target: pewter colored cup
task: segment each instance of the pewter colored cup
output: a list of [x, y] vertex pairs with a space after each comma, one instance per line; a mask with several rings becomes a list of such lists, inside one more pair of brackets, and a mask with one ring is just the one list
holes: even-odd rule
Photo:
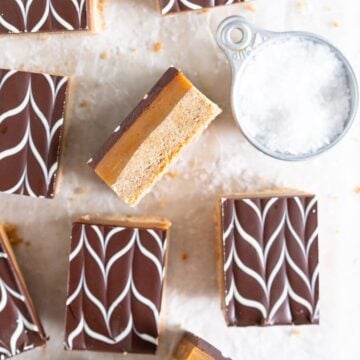
[[[337, 144], [345, 135], [351, 127], [355, 119], [357, 112], [359, 100], [359, 94], [357, 78], [353, 69], [346, 57], [342, 54], [338, 48], [330, 43], [325, 39], [315, 34], [304, 32], [273, 32], [258, 28], [246, 21], [246, 19], [240, 16], [232, 16], [223, 20], [220, 24], [217, 31], [217, 42], [219, 46], [225, 53], [231, 66], [232, 72], [232, 91], [231, 100], [234, 117], [242, 132], [246, 139], [257, 149], [267, 155], [280, 160], [293, 161], [298, 161], [308, 159], [316, 156], [325, 152]], [[299, 155], [288, 154], [280, 152], [275, 152], [269, 149], [251, 135], [249, 133], [246, 128], [241, 122], [240, 114], [237, 102], [237, 94], [243, 72], [246, 71], [246, 63], [264, 44], [271, 45], [271, 41], [289, 37], [308, 40], [327, 46], [331, 49], [343, 64], [347, 75], [348, 86], [350, 94], [350, 111], [344, 127], [339, 131], [338, 135], [333, 138], [331, 142], [320, 148], [316, 151]], [[240, 40], [234, 40], [232, 34], [237, 31], [241, 34]]]

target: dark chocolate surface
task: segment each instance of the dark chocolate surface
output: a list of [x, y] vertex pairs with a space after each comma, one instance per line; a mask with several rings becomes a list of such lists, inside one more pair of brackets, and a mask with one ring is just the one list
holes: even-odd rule
[[108, 139], [93, 157], [89, 160], [88, 164], [93, 168], [95, 168], [110, 149], [119, 139], [154, 101], [165, 87], [179, 74], [179, 70], [171, 66], [162, 76], [159, 80], [142, 100], [138, 104], [129, 115], [125, 118]]
[[61, 145], [61, 140], [64, 118], [66, 94], [68, 81], [65, 77], [47, 75], [0, 69], [0, 174], [0, 191], [5, 193], [29, 195], [29, 196], [53, 198]]
[[296, 196], [294, 197], [239, 199], [222, 199], [223, 222], [222, 226], [223, 234], [225, 285], [225, 312], [226, 320], [229, 326], [270, 325], [293, 324], [317, 324], [319, 320], [319, 310], [318, 306], [319, 296], [317, 200], [312, 196]]
[[166, 239], [167, 231], [155, 229], [124, 228], [116, 226], [83, 224], [78, 222], [73, 225], [69, 275], [66, 321], [65, 348], [69, 350], [91, 350], [124, 353], [138, 353], [153, 354], [157, 350], [159, 318], [163, 285]]
[[246, 0], [186, 0], [188, 1], [180, 0], [159, 0], [160, 4], [160, 8], [163, 15], [180, 12], [192, 10], [199, 10], [207, 8], [215, 7], [220, 6], [244, 2]]
[[191, 343], [202, 351], [209, 355], [215, 360], [231, 360], [231, 358], [225, 357], [223, 356], [221, 352], [212, 345], [203, 339], [191, 333], [187, 332], [184, 335], [187, 341], [191, 342]]
[[90, 9], [90, 1], [72, 0], [1, 0], [0, 3], [0, 33], [20, 33], [53, 32], [57, 32], [77, 30], [89, 30], [90, 26], [90, 21], [89, 17]]
[[14, 263], [7, 250], [4, 244], [4, 240], [0, 233], [0, 360], [3, 360], [38, 346], [43, 346], [46, 342], [46, 336], [38, 320], [29, 298], [24, 288], [22, 287], [20, 278], [22, 275], [16, 272]]

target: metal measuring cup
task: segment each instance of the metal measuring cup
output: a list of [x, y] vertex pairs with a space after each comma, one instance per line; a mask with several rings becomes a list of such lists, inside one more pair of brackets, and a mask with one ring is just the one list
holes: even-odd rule
[[[339, 49], [330, 43], [325, 39], [313, 33], [293, 31], [291, 32], [275, 32], [264, 30], [253, 25], [244, 18], [240, 16], [232, 16], [223, 20], [220, 24], [217, 31], [217, 42], [219, 46], [225, 53], [230, 63], [232, 70], [232, 91], [231, 100], [234, 117], [242, 132], [245, 137], [255, 148], [272, 157], [280, 160], [295, 161], [304, 160], [318, 155], [328, 150], [338, 143], [346, 134], [354, 122], [358, 108], [359, 98], [358, 82], [354, 71], [349, 62]], [[242, 74], [245, 70], [247, 61], [261, 48], [264, 43], [268, 44], [274, 39], [294, 37], [311, 41], [328, 46], [335, 54], [343, 64], [347, 75], [348, 84], [350, 95], [350, 110], [348, 118], [344, 127], [334, 139], [328, 144], [314, 152], [297, 155], [275, 152], [268, 149], [256, 139], [249, 134], [244, 126], [242, 126], [236, 97], [240, 83]], [[242, 37], [237, 41], [232, 39], [232, 33], [235, 31], [240, 31]]]

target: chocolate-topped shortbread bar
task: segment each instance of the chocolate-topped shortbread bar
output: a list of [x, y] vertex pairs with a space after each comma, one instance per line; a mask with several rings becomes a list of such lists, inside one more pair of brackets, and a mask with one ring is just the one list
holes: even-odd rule
[[98, 220], [85, 217], [73, 223], [72, 233], [66, 316], [65, 347], [68, 350], [87, 350], [107, 352], [153, 354], [157, 351], [160, 322], [160, 315], [167, 254], [167, 244], [170, 221], [160, 218], [126, 218], [115, 220]]
[[185, 333], [178, 344], [172, 357], [173, 360], [232, 360], [229, 358], [223, 356], [221, 352], [212, 345], [203, 339], [189, 332], [185, 332]]
[[203, 10], [208, 8], [212, 8], [220, 6], [228, 5], [245, 2], [250, 0], [158, 0], [160, 8], [162, 15], [172, 14], [187, 11], [199, 10]]
[[106, 184], [113, 189], [122, 200], [132, 206], [136, 205], [166, 171], [190, 142], [199, 136], [221, 111], [218, 106], [205, 97], [178, 69], [170, 67], [157, 83], [122, 123], [118, 126], [110, 137], [96, 154], [89, 160], [89, 164]]
[[7, 229], [7, 225], [0, 224], [0, 359], [3, 360], [32, 349], [36, 347], [42, 346], [46, 343], [47, 339], [26, 285], [12, 249], [8, 235]]
[[98, 27], [102, 0], [26, 0], [0, 0], [0, 35], [5, 34], [34, 33], [74, 32], [79, 31], [95, 31]]
[[221, 196], [219, 204], [219, 235], [221, 288], [226, 321], [229, 326], [259, 326], [292, 324], [294, 325], [319, 324], [319, 275], [318, 252], [318, 213], [316, 196], [297, 192], [281, 192]]
[[52, 198], [55, 192], [61, 148], [68, 84], [68, 77], [0, 69], [0, 192], [11, 194], [20, 194], [35, 197]]

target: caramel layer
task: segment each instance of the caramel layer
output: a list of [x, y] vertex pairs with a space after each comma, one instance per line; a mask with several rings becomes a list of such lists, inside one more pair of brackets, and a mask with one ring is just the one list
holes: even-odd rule
[[176, 351], [174, 355], [173, 356], [173, 360], [214, 360], [214, 358], [200, 349], [190, 342], [185, 339], [187, 338], [183, 338]]
[[101, 177], [104, 182], [110, 186], [114, 184], [122, 171], [133, 155], [144, 141], [162, 122], [170, 113], [176, 105], [193, 86], [180, 72], [179, 74], [165, 87], [151, 104], [139, 117], [125, 133], [118, 140], [107, 153], [95, 168], [95, 172]]

